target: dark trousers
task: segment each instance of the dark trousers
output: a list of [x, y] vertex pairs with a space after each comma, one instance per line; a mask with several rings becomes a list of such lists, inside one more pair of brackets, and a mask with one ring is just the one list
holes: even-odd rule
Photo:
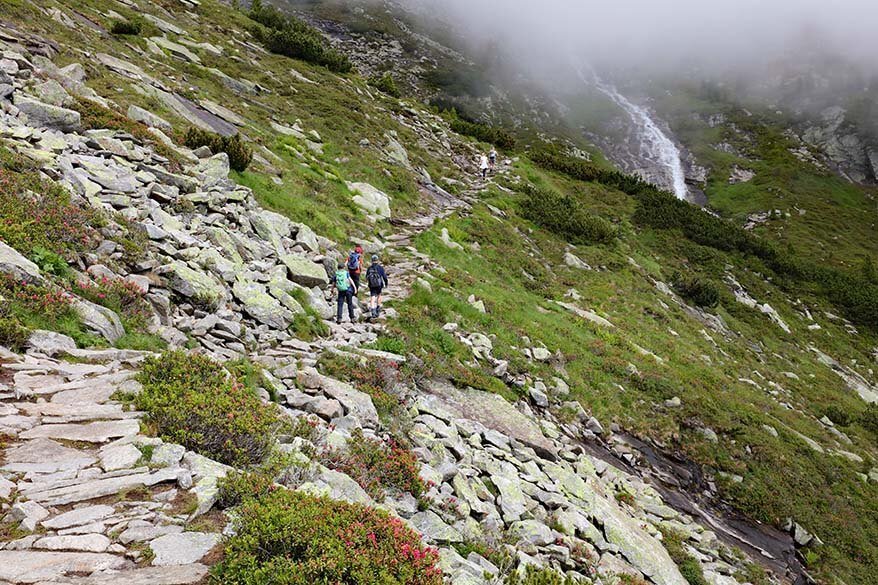
[[355, 318], [353, 304], [353, 289], [349, 289], [345, 291], [338, 291], [337, 306], [337, 321], [341, 321], [345, 303], [347, 303], [350, 320], [353, 322]]
[[358, 290], [359, 290], [360, 284], [360, 272], [356, 271], [350, 271], [349, 269], [349, 274], [355, 285]]

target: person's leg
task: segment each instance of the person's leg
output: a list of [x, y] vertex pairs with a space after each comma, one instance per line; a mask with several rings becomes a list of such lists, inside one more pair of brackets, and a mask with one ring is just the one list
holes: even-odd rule
[[347, 294], [345, 291], [339, 291], [338, 290], [336, 323], [339, 324], [341, 323], [343, 309], [345, 301]]
[[347, 298], [349, 315], [351, 323], [355, 323], [355, 318], [353, 302], [354, 295], [353, 290], [349, 290], [348, 293]]
[[381, 301], [381, 290], [380, 288], [376, 297], [376, 302], [375, 315], [377, 318], [380, 314], [382, 306]]

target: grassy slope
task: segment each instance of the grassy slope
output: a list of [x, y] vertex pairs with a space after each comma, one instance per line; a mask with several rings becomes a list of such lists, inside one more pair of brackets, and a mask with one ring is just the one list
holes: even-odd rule
[[[467, 351], [440, 327], [452, 320], [466, 330], [494, 334], [495, 355], [510, 360], [510, 369], [549, 379], [558, 372], [551, 365], [529, 363], [521, 352], [524, 336], [561, 353], [573, 394], [604, 423], [615, 421], [638, 434], [652, 436], [713, 468], [744, 476], [744, 483], [719, 482], [727, 498], [757, 519], [777, 523], [790, 515], [828, 543], [811, 563], [826, 578], [834, 572], [850, 583], [875, 583], [877, 525], [872, 511], [878, 506], [875, 484], [864, 484], [855, 473], [868, 470], [835, 456], [814, 454], [792, 431], [798, 431], [829, 447], [834, 439], [816, 420], [830, 404], [857, 415], [864, 406], [827, 367], [816, 364], [806, 346], [811, 341], [848, 363], [868, 364], [874, 335], [849, 336], [839, 323], [817, 316], [824, 329], [810, 332], [782, 292], [748, 269], [748, 261], [687, 242], [675, 234], [636, 230], [629, 221], [635, 203], [623, 194], [596, 185], [577, 183], [535, 169], [524, 158], [516, 170], [527, 180], [576, 195], [586, 208], [619, 223], [621, 238], [610, 246], [581, 247], [574, 252], [601, 271], [580, 272], [562, 265], [565, 243], [517, 217], [518, 196], [491, 190], [484, 201], [507, 211], [509, 218], [501, 221], [479, 204], [468, 217], [453, 217], [424, 234], [416, 244], [449, 270], [436, 276], [433, 295], [421, 290], [396, 306], [402, 314], [395, 331], [414, 350], [423, 352], [438, 373], [511, 396], [515, 394], [481, 368], [466, 367]], [[191, 97], [207, 97], [244, 115], [251, 124], [244, 132], [281, 157], [270, 162], [282, 174], [283, 186], [276, 186], [268, 174], [256, 168], [235, 178], [254, 189], [261, 202], [338, 239], [351, 235], [350, 220], [357, 216], [341, 178], [368, 181], [394, 195], [394, 211], [404, 213], [418, 208], [413, 176], [383, 162], [377, 149], [359, 147], [361, 137], [378, 146], [388, 128], [397, 131], [414, 161], [427, 167], [433, 176], [455, 176], [453, 167], [433, 158], [390, 113], [398, 107], [395, 100], [365, 100], [366, 83], [355, 77], [342, 79], [307, 64], [247, 50], [231, 41], [250, 25], [245, 17], [212, 0], [203, 0], [197, 22], [166, 1], [195, 39], [223, 46], [228, 53], [220, 59], [200, 51], [204, 64], [264, 85], [272, 93], [236, 98], [210, 73], [167, 56], [142, 58], [131, 47], [147, 48], [142, 38], [119, 39], [80, 29], [74, 32], [33, 16], [33, 9], [19, 0], [0, 0], [5, 15], [21, 19], [62, 43], [61, 63], [84, 59], [72, 46], [127, 57]], [[849, 238], [827, 250], [826, 259], [844, 263], [862, 249], [869, 223], [862, 221], [862, 194], [784, 158], [785, 172], [771, 177], [793, 196], [807, 198], [808, 214], [762, 230], [774, 236], [806, 239], [814, 229], [825, 239], [842, 220], [854, 223]], [[764, 316], [725, 298], [717, 311], [736, 333], [729, 340], [713, 333], [716, 346], [702, 335], [703, 325], [657, 294], [649, 277], [669, 281], [675, 271], [721, 277], [727, 263], [755, 298], [770, 302], [795, 329], [795, 336], [786, 336]], [[303, 147], [290, 138], [281, 140], [267, 127], [271, 116], [291, 125], [299, 117], [305, 128], [318, 130], [326, 142], [326, 153], [305, 165], [286, 146]], [[89, 67], [90, 85], [124, 107], [134, 102], [180, 123], [158, 104], [134, 92], [130, 84], [96, 64]], [[578, 304], [607, 316], [617, 327], [609, 331], [579, 319], [554, 304], [572, 287], [584, 297]], [[745, 204], [718, 184], [708, 190], [715, 205], [731, 215], [764, 209], [755, 189]], [[874, 438], [856, 425], [844, 429], [856, 443], [847, 449], [874, 459]], [[105, 1], [76, 2], [77, 10], [106, 26]], [[478, 242], [482, 250], [455, 251], [444, 246], [437, 235], [443, 226], [461, 243]], [[832, 189], [844, 213], [820, 205], [822, 189]], [[711, 444], [693, 429], [702, 423], [717, 431], [721, 441]], [[471, 293], [485, 300], [489, 313], [481, 314], [465, 301]], [[291, 65], [320, 85], [298, 83], [286, 74]], [[681, 409], [666, 409], [662, 401], [675, 395], [682, 399]], [[625, 371], [633, 363], [648, 382], [636, 382]], [[755, 371], [784, 388], [778, 398]], [[663, 365], [637, 351], [634, 343], [664, 358]], [[777, 439], [761, 430], [766, 423], [780, 431]], [[715, 164], [729, 167], [738, 161], [717, 156]], [[759, 181], [773, 172], [774, 162], [766, 162]], [[522, 270], [537, 278], [536, 286], [522, 274]], [[781, 372], [795, 372], [799, 380], [788, 379]], [[738, 380], [755, 379], [761, 389]], [[751, 348], [757, 340], [764, 345], [759, 353]], [[821, 306], [818, 300], [805, 298], [811, 307]]]

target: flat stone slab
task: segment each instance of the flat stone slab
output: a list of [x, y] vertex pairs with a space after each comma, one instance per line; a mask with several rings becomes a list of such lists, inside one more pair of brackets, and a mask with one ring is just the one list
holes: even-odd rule
[[99, 455], [102, 467], [106, 472], [123, 469], [133, 468], [143, 455], [138, 448], [131, 444], [109, 446], [101, 450]]
[[113, 507], [105, 505], [96, 505], [75, 509], [42, 522], [42, 525], [50, 529], [56, 530], [88, 524], [102, 519], [112, 515], [115, 511]]
[[138, 434], [140, 422], [136, 420], [119, 420], [117, 421], [103, 421], [84, 424], [56, 424], [42, 425], [20, 434], [20, 438], [25, 439], [47, 438], [96, 443], [104, 443], [111, 439]]
[[96, 479], [72, 485], [48, 489], [40, 492], [29, 493], [28, 496], [31, 500], [55, 506], [85, 501], [118, 493], [123, 490], [139, 487], [147, 487], [168, 481], [175, 481], [181, 470], [177, 468], [160, 469], [154, 473], [137, 473], [116, 477]]
[[71, 573], [88, 574], [98, 571], [124, 568], [128, 562], [123, 558], [109, 554], [99, 553], [52, 552], [44, 551], [20, 551], [0, 550], [0, 580], [16, 584], [52, 581]]
[[34, 543], [33, 548], [40, 549], [58, 551], [81, 551], [97, 553], [105, 552], [111, 543], [109, 539], [102, 534], [85, 534], [83, 535], [51, 536], [40, 539]]
[[481, 423], [484, 427], [491, 429], [531, 447], [540, 455], [551, 460], [557, 459], [557, 454], [553, 445], [543, 434], [534, 421], [518, 411], [508, 402], [499, 395], [468, 388], [460, 389], [444, 382], [433, 382], [430, 386], [431, 395], [423, 397], [425, 403], [435, 410], [448, 413], [455, 418], [467, 419]]
[[215, 546], [219, 543], [221, 538], [219, 534], [194, 532], [186, 532], [178, 534], [169, 534], [158, 538], [150, 542], [150, 547], [155, 555], [152, 565], [156, 566], [185, 565], [195, 563], [203, 557]]
[[66, 470], [78, 470], [90, 466], [95, 462], [96, 458], [86, 452], [64, 446], [50, 439], [41, 438], [19, 444], [7, 450], [5, 454], [6, 463], [1, 468], [5, 470], [22, 473], [53, 473]]
[[207, 576], [209, 568], [204, 565], [195, 563], [178, 566], [157, 566], [141, 568], [122, 572], [109, 572], [68, 581], [58, 582], [80, 585], [191, 585], [199, 583]]

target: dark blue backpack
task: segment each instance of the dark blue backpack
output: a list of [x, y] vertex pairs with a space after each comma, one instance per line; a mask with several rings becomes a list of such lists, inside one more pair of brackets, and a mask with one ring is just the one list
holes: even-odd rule
[[356, 252], [351, 252], [348, 259], [347, 266], [348, 270], [351, 271], [358, 272], [360, 269], [360, 254]]

